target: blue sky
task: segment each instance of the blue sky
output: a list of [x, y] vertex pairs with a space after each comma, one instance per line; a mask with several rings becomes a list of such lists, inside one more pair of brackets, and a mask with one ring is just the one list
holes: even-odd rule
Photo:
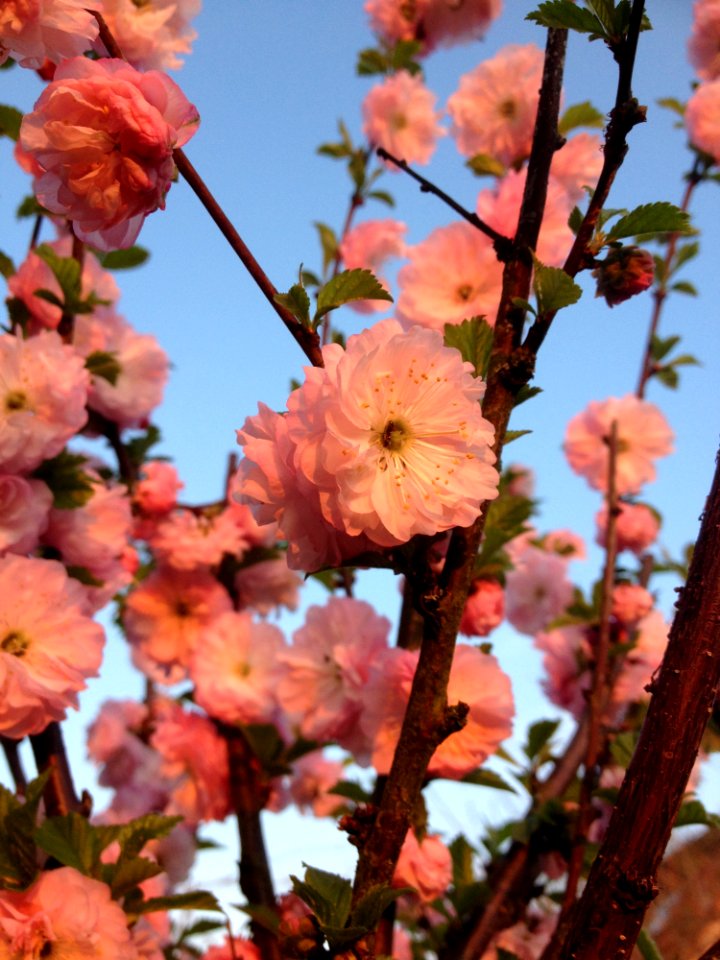
[[[318, 270], [320, 254], [313, 222], [320, 220], [340, 229], [348, 200], [350, 184], [341, 165], [314, 153], [319, 143], [334, 138], [339, 117], [360, 138], [359, 103], [372, 81], [354, 76], [355, 53], [372, 42], [359, 0], [208, 0], [196, 23], [199, 37], [185, 67], [172, 75], [199, 109], [202, 126], [185, 150], [277, 287], [284, 290], [295, 280], [300, 263]], [[166, 211], [149, 217], [139, 239], [153, 254], [144, 268], [117, 276], [123, 292], [119, 308], [138, 329], [157, 335], [174, 366], [165, 401], [156, 416], [165, 440], [159, 452], [173, 457], [185, 483], [184, 499], [203, 503], [221, 494], [227, 456], [235, 449], [235, 432], [261, 399], [276, 410], [284, 407], [291, 378], [300, 378], [304, 358], [185, 184], [177, 183], [169, 193]], [[568, 469], [560, 450], [565, 424], [591, 400], [634, 391], [651, 305], [648, 294], [609, 311], [583, 279], [585, 293], [579, 304], [559, 315], [539, 358], [535, 381], [545, 392], [519, 410], [512, 426], [534, 431], [511, 446], [507, 458], [529, 464], [537, 471], [537, 495], [542, 500], [541, 530], [570, 526], [592, 544], [599, 497]], [[701, 296], [670, 298], [660, 333], [682, 335], [684, 350], [702, 358], [703, 367], [687, 368], [678, 393], [652, 384], [647, 398], [660, 404], [676, 433], [676, 453], [659, 464], [658, 479], [645, 494], [666, 518], [662, 540], [673, 553], [694, 537], [712, 473], [718, 435], [717, 383], [720, 364], [717, 185], [703, 186], [693, 208], [705, 252], [683, 275], [698, 286]], [[629, 154], [610, 199], [611, 206], [631, 206], [656, 200], [679, 201], [690, 158], [674, 115], [655, 103], [662, 96], [687, 97], [693, 76], [684, 56], [692, 4], [658, 0], [648, 5], [655, 30], [641, 38], [634, 90], [640, 102], [648, 105], [648, 123], [633, 130]], [[436, 54], [427, 61], [427, 81], [443, 105], [461, 74], [508, 43], [544, 43], [543, 31], [522, 19], [534, 5], [526, 0], [507, 0], [505, 13], [482, 42]], [[615, 78], [609, 52], [574, 35], [569, 49], [565, 105], [589, 99], [605, 114], [613, 102]], [[300, 869], [300, 858], [340, 870], [349, 850], [331, 826], [315, 841], [316, 824], [304, 820], [300, 838], [294, 824], [270, 837], [282, 873]], [[435, 227], [450, 221], [447, 211], [400, 175], [386, 175], [381, 184], [397, 196], [394, 215], [408, 224], [408, 241], [419, 242]], [[20, 262], [28, 243], [28, 224], [15, 224], [12, 212], [29, 184], [13, 166], [7, 141], [0, 141], [3, 176], [0, 180], [1, 248]], [[508, 633], [497, 637], [497, 654], [516, 681], [523, 723], [537, 704], [537, 662], [527, 640]], [[446, 137], [425, 174], [470, 208], [486, 182], [472, 177]], [[496, 816], [497, 797], [462, 787], [459, 793], [440, 797], [436, 805], [451, 833], [453, 818]], [[124, 653], [116, 637], [109, 648], [109, 673], [85, 698], [86, 705], [139, 691], [139, 682], [124, 670]], [[28, 111], [43, 87], [31, 72], [15, 69], [1, 74], [2, 101]], [[389, 574], [371, 574], [359, 590], [391, 616], [398, 610], [399, 594]], [[585, 586], [598, 575], [601, 552], [591, 547], [590, 560], [575, 571]], [[347, 334], [360, 330], [359, 316], [346, 310], [337, 323]], [[84, 716], [71, 723], [73, 753], [80, 756]], [[675, 583], [668, 580], [662, 591], [662, 607], [669, 614]], [[361, 211], [360, 219], [388, 216], [380, 204]]]

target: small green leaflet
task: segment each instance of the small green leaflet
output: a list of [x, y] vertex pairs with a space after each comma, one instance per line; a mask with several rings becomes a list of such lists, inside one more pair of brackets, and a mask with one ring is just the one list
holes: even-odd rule
[[320, 289], [318, 293], [316, 313], [313, 322], [315, 328], [325, 315], [332, 310], [349, 302], [356, 300], [369, 299], [393, 302], [393, 298], [383, 287], [370, 270], [362, 269], [354, 269], [339, 273]]
[[459, 351], [464, 361], [469, 362], [473, 365], [477, 376], [486, 377], [493, 341], [493, 330], [483, 317], [474, 317], [457, 324], [444, 324], [444, 341], [446, 346], [453, 347]]
[[17, 141], [19, 136], [20, 126], [23, 116], [22, 112], [13, 107], [5, 105], [0, 105], [0, 136], [6, 136], [13, 141]]
[[275, 295], [274, 300], [286, 309], [304, 326], [310, 326], [310, 299], [303, 285], [299, 283], [293, 285], [287, 293], [280, 293]]
[[102, 266], [108, 270], [117, 270], [133, 268], [146, 262], [150, 256], [149, 251], [142, 247], [137, 245], [126, 249], [111, 251], [99, 257]]
[[565, 110], [559, 121], [558, 128], [559, 132], [564, 136], [569, 132], [579, 127], [585, 127], [602, 128], [604, 124], [604, 116], [588, 100], [580, 103], [572, 105]]
[[553, 312], [577, 302], [581, 298], [582, 290], [563, 269], [546, 266], [534, 257], [535, 267], [533, 277], [533, 287], [537, 302], [539, 314]]
[[641, 240], [672, 234], [688, 235], [695, 232], [690, 224], [689, 215], [673, 204], [666, 202], [657, 202], [638, 206], [615, 222], [609, 229], [606, 240], [610, 242], [628, 237], [634, 237]]
[[477, 176], [483, 176], [487, 175], [501, 177], [506, 173], [506, 168], [500, 161], [488, 154], [481, 153], [473, 156], [466, 162], [466, 166]]
[[95, 351], [87, 356], [85, 363], [86, 368], [90, 371], [91, 375], [104, 379], [114, 386], [122, 370], [121, 366], [117, 360], [115, 355], [109, 352], [101, 351]]

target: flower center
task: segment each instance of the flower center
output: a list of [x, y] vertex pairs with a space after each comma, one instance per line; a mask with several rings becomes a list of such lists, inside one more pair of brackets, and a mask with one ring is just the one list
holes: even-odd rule
[[25, 393], [19, 390], [15, 390], [8, 393], [5, 398], [5, 410], [8, 412], [25, 409], [28, 405], [28, 401]]
[[378, 436], [378, 441], [382, 447], [392, 453], [397, 453], [401, 451], [412, 435], [410, 428], [406, 423], [398, 419], [389, 419]]
[[517, 103], [513, 99], [509, 98], [500, 103], [498, 107], [498, 111], [501, 117], [509, 120], [514, 118], [517, 113]]
[[11, 630], [0, 642], [0, 651], [19, 658], [22, 658], [29, 646], [29, 639], [20, 631]]
[[464, 284], [457, 288], [457, 295], [460, 300], [464, 302], [468, 301], [472, 295], [473, 289], [471, 284]]

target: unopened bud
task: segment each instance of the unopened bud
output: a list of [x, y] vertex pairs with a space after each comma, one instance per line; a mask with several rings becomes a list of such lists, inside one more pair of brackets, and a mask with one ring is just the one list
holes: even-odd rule
[[598, 262], [592, 274], [597, 279], [597, 289], [596, 296], [603, 296], [610, 308], [647, 289], [652, 284], [654, 277], [654, 260], [650, 253], [633, 245], [611, 248], [605, 260]]

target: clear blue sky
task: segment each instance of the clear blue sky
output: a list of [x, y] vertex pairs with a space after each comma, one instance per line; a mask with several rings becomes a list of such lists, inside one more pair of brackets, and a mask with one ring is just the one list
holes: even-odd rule
[[[359, 0], [207, 0], [197, 23], [199, 37], [185, 67], [172, 75], [201, 112], [201, 127], [186, 151], [276, 285], [285, 290], [296, 278], [299, 263], [316, 270], [321, 262], [313, 221], [322, 220], [340, 229], [350, 189], [342, 165], [314, 154], [318, 143], [334, 138], [340, 116], [360, 136], [359, 103], [371, 81], [354, 76], [356, 50], [371, 43]], [[164, 405], [155, 417], [165, 437], [161, 452], [173, 457], [186, 484], [185, 499], [203, 502], [220, 495], [227, 455], [235, 449], [234, 432], [261, 399], [277, 410], [284, 407], [291, 377], [300, 377], [303, 357], [185, 184], [172, 186], [165, 212], [150, 216], [139, 239], [153, 254], [143, 269], [117, 275], [123, 291], [120, 309], [139, 330], [155, 333], [175, 365]], [[592, 543], [598, 496], [567, 468], [560, 447], [567, 420], [593, 400], [634, 390], [651, 306], [647, 295], [610, 311], [587, 290], [579, 305], [560, 314], [539, 358], [536, 381], [545, 393], [519, 410], [514, 427], [534, 430], [508, 450], [508, 457], [534, 466], [543, 507], [539, 528], [571, 527]], [[669, 302], [660, 333], [682, 335], [684, 350], [700, 356], [705, 366], [686, 370], [679, 393], [652, 385], [647, 398], [661, 404], [677, 435], [676, 454], [659, 464], [659, 478], [646, 495], [666, 517], [663, 540], [674, 553], [694, 536], [712, 473], [720, 420], [717, 390], [720, 362], [717, 186], [704, 186], [693, 207], [705, 252], [684, 274], [700, 288], [699, 299], [677, 296]], [[675, 116], [655, 105], [660, 96], [688, 97], [692, 75], [684, 54], [692, 4], [675, 0], [655, 0], [647, 6], [656, 30], [641, 37], [634, 93], [648, 108], [648, 123], [632, 132], [630, 152], [610, 199], [611, 206], [631, 206], [656, 200], [680, 201], [682, 173], [690, 166], [683, 131], [675, 129]], [[456, 86], [460, 74], [508, 43], [544, 43], [543, 31], [522, 19], [534, 5], [526, 0], [506, 0], [506, 11], [482, 43], [436, 54], [427, 63], [427, 81], [443, 102]], [[604, 113], [613, 102], [615, 78], [608, 50], [574, 35], [570, 44], [565, 104], [590, 99]], [[330, 826], [317, 850], [309, 839], [316, 826], [308, 821], [270, 840], [280, 856], [278, 873], [300, 870], [300, 858], [341, 871], [347, 847]], [[449, 219], [446, 210], [398, 174], [383, 182], [398, 198], [394, 215], [409, 225], [408, 241], [417, 242]], [[14, 169], [7, 141], [0, 141], [3, 175], [0, 181], [0, 248], [20, 262], [28, 243], [27, 223], [17, 228], [11, 216], [28, 180]], [[469, 208], [486, 182], [471, 177], [447, 137], [426, 173]], [[536, 706], [536, 670], [528, 642], [508, 632], [496, 637], [498, 655], [517, 683], [518, 701]], [[87, 705], [140, 690], [121, 668], [125, 656], [114, 638], [108, 675], [83, 699]], [[1, 74], [1, 100], [28, 111], [42, 88], [34, 74], [16, 69]], [[485, 816], [498, 798], [462, 787], [438, 805]], [[368, 577], [364, 591], [387, 613], [397, 611], [398, 593], [390, 575]], [[599, 552], [575, 574], [586, 585], [597, 576]], [[73, 753], [82, 753], [81, 732], [89, 717], [72, 722]], [[348, 333], [359, 330], [358, 316], [348, 311], [338, 324]], [[669, 614], [674, 583], [667, 583], [662, 605]], [[389, 215], [378, 205], [361, 213], [366, 218]], [[226, 873], [233, 873], [231, 851]]]

